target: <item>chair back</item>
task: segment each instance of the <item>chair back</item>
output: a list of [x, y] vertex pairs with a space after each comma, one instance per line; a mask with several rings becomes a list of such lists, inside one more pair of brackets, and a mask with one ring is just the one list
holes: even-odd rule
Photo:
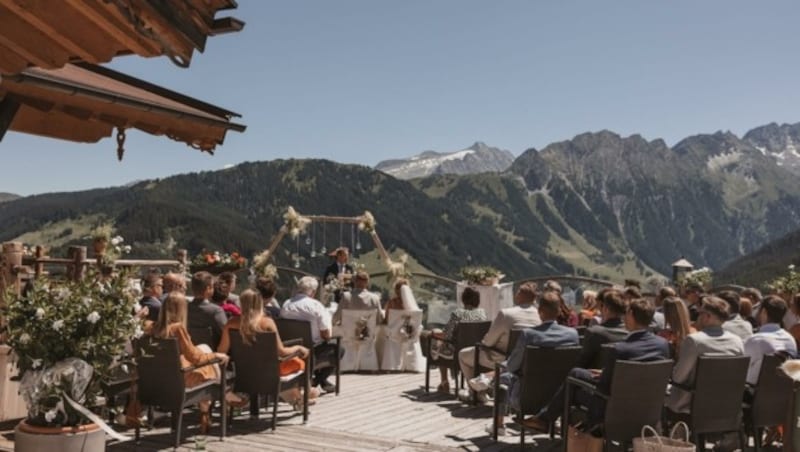
[[697, 364], [696, 375], [691, 406], [691, 429], [698, 434], [717, 432], [727, 432], [738, 431], [741, 425], [742, 415], [742, 400], [745, 389], [749, 360], [749, 356], [699, 356]]
[[342, 312], [342, 337], [343, 341], [352, 341], [356, 342], [367, 341], [375, 341], [377, 334], [377, 311], [374, 309], [366, 310], [344, 309]]
[[763, 357], [757, 385], [754, 392], [751, 408], [752, 421], [755, 427], [762, 427], [780, 425], [784, 423], [792, 395], [792, 380], [782, 372], [779, 372], [779, 368], [786, 358], [781, 355], [768, 355]]
[[481, 321], [479, 322], [459, 322], [455, 329], [453, 338], [456, 355], [461, 349], [473, 346], [478, 342], [480, 342], [488, 331], [492, 321]]
[[234, 391], [250, 394], [273, 394], [277, 392], [279, 383], [279, 364], [277, 346], [277, 335], [273, 332], [262, 332], [256, 334], [252, 344], [245, 344], [241, 334], [237, 331], [232, 330], [230, 336], [230, 356], [235, 368]]
[[524, 330], [517, 328], [519, 329], [514, 329], [510, 330], [508, 343], [506, 351], [506, 356], [510, 355], [523, 331]]
[[522, 375], [520, 379], [519, 405], [523, 411], [519, 414], [525, 415], [537, 413], [543, 407], [549, 403], [553, 396], [566, 379], [569, 372], [575, 365], [582, 350], [579, 346], [553, 348], [547, 348], [531, 346], [527, 346], [523, 360]]
[[645, 362], [640, 362], [617, 360], [614, 366], [614, 371], [610, 389], [610, 393], [605, 412], [605, 433], [607, 438], [616, 441], [628, 441], [640, 435], [643, 425], [657, 425], [661, 420], [662, 409], [667, 386], [672, 372], [673, 360], [664, 360]]
[[304, 347], [311, 349], [313, 349], [314, 345], [312, 337], [311, 323], [307, 321], [303, 320], [279, 318], [275, 320], [281, 340], [301, 339]]
[[216, 350], [217, 345], [219, 345], [215, 343], [213, 331], [210, 325], [205, 327], [188, 327], [187, 330], [194, 345], [207, 344], [212, 350]]
[[423, 312], [420, 310], [400, 310], [390, 309], [387, 314], [387, 339], [397, 342], [411, 342], [419, 340], [421, 329]]
[[144, 336], [137, 341], [135, 353], [137, 364], [138, 377], [137, 396], [142, 404], [159, 407], [169, 411], [176, 410], [182, 408], [185, 392], [185, 383], [183, 373], [181, 369], [180, 352], [176, 338], [161, 339], [149, 336]]

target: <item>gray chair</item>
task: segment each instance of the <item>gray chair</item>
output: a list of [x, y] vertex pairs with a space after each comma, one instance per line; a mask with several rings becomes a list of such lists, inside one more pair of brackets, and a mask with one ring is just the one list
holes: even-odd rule
[[[335, 371], [335, 394], [338, 395], [340, 391], [340, 367], [339, 363], [341, 354], [341, 348], [340, 337], [333, 337], [328, 340], [318, 344], [314, 344], [311, 331], [311, 322], [300, 320], [277, 318], [275, 321], [280, 336], [284, 342], [295, 339], [300, 339], [305, 347], [312, 351], [310, 354], [310, 366], [307, 368], [313, 372], [323, 368], [333, 367]], [[331, 347], [334, 351], [333, 358], [328, 360], [318, 360], [314, 352], [319, 347]]]
[[[621, 443], [625, 449], [634, 438], [640, 436], [642, 427], [646, 425], [656, 425], [660, 423], [665, 391], [671, 375], [673, 364], [672, 360], [641, 362], [618, 360], [615, 364], [609, 394], [603, 393], [591, 383], [568, 376], [566, 383], [564, 412], [562, 420], [562, 439], [567, 437], [567, 427], [570, 423], [571, 408], [574, 388], [580, 388], [594, 396], [593, 402], [604, 403], [603, 429], [607, 447], [612, 442]], [[567, 450], [566, 439], [563, 450]]]
[[[521, 419], [526, 416], [538, 413], [542, 407], [546, 406], [567, 377], [568, 373], [574, 366], [583, 348], [577, 346], [571, 347], [547, 348], [527, 346], [523, 360], [522, 370], [517, 383], [519, 387], [519, 406], [518, 410], [506, 403], [507, 408]], [[501, 385], [498, 377], [504, 369], [499, 362], [495, 368], [495, 401], [493, 411], [494, 416], [493, 427], [493, 439], [497, 441], [500, 413], [500, 400], [508, 400], [508, 389]], [[520, 440], [521, 447], [524, 447], [525, 435], [525, 427], [520, 425], [521, 431]], [[550, 429], [552, 437], [553, 428], [551, 424]]]
[[771, 427], [781, 425], [785, 422], [787, 414], [790, 408], [790, 402], [793, 391], [793, 381], [778, 369], [787, 357], [783, 355], [769, 355], [763, 357], [757, 385], [750, 388], [752, 397], [748, 397], [743, 407], [744, 412], [745, 426], [754, 437], [755, 452], [760, 450], [765, 427]]
[[452, 343], [454, 348], [454, 355], [453, 359], [447, 359], [440, 357], [435, 359], [431, 357], [431, 347], [432, 341], [428, 340], [426, 347], [423, 348], [423, 354], [426, 359], [425, 384], [425, 391], [429, 393], [430, 381], [430, 370], [431, 366], [445, 366], [451, 369], [455, 382], [455, 393], [458, 394], [460, 369], [458, 358], [458, 354], [461, 349], [468, 347], [473, 346], [483, 338], [491, 325], [491, 321], [482, 321], [478, 322], [459, 322], [454, 330]]
[[[251, 416], [257, 418], [260, 407], [260, 397], [265, 397], [267, 404], [272, 400], [272, 431], [276, 428], [278, 402], [280, 391], [294, 385], [300, 385], [304, 388], [303, 401], [303, 418], [304, 424], [308, 419], [308, 398], [310, 387], [309, 372], [303, 371], [288, 377], [280, 377], [279, 372], [280, 363], [298, 355], [294, 354], [284, 357], [279, 357], [277, 347], [277, 335], [273, 332], [257, 333], [253, 344], [245, 344], [240, 334], [234, 332], [230, 337], [230, 356], [236, 372], [234, 383], [234, 391], [249, 394], [250, 398], [250, 410]], [[306, 368], [310, 367], [310, 358], [306, 358]]]
[[[171, 413], [172, 428], [175, 433], [174, 448], [180, 447], [184, 408], [197, 404], [203, 400], [218, 400], [221, 408], [221, 429], [220, 438], [225, 439], [227, 426], [227, 406], [225, 398], [226, 386], [225, 366], [220, 366], [221, 373], [220, 381], [212, 380], [190, 388], [186, 387], [184, 377], [186, 373], [201, 367], [219, 363], [218, 358], [197, 366], [181, 367], [180, 352], [176, 338], [161, 339], [146, 336], [137, 341], [135, 352], [137, 364], [136, 396], [141, 405], [159, 409]], [[135, 433], [136, 442], [140, 440], [140, 426], [137, 422]]]
[[705, 450], [706, 435], [712, 433], [724, 433], [737, 432], [739, 439], [740, 447], [744, 447], [744, 440], [742, 424], [742, 399], [746, 385], [746, 376], [749, 364], [749, 356], [700, 356], [697, 363], [694, 385], [672, 384], [692, 393], [692, 400], [689, 414], [675, 413], [668, 409], [666, 411], [667, 420], [671, 423], [675, 421], [683, 421], [688, 424], [698, 451]]

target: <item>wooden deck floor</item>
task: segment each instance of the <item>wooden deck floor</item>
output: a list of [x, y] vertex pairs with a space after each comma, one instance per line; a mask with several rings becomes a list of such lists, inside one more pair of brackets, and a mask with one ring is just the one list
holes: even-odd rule
[[[342, 389], [339, 396], [325, 395], [312, 407], [308, 423], [303, 425], [301, 416], [294, 413], [288, 405], [280, 404], [277, 429], [273, 434], [269, 418], [263, 410], [260, 420], [250, 420], [248, 415], [237, 417], [229, 429], [229, 434], [223, 443], [218, 436], [206, 437], [208, 451], [228, 452], [296, 450], [301, 451], [489, 451], [518, 450], [519, 436], [511, 432], [496, 445], [484, 430], [491, 418], [491, 405], [471, 407], [458, 401], [452, 396], [424, 392], [424, 374], [403, 373], [372, 375], [350, 374], [342, 375]], [[136, 451], [171, 450], [171, 436], [167, 427], [159, 427], [149, 431], [143, 430], [143, 438], [138, 447], [133, 441], [122, 443], [109, 442], [108, 451]], [[529, 440], [526, 436], [527, 450], [543, 451], [560, 451], [560, 443], [541, 435]], [[195, 450], [196, 416], [189, 416], [182, 451]], [[6, 431], [1, 433], [5, 441], [0, 441], [0, 451], [13, 449], [13, 432]], [[432, 389], [438, 384], [438, 377], [432, 373]], [[219, 434], [216, 425], [211, 434]]]

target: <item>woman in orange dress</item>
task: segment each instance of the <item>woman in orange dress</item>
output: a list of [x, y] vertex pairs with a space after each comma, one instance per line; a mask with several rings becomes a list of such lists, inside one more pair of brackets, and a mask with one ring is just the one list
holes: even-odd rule
[[[187, 330], [187, 302], [185, 296], [179, 292], [171, 292], [164, 301], [157, 321], [152, 325], [150, 333], [155, 338], [173, 338], [177, 339], [180, 355], [181, 367], [188, 367], [192, 365], [198, 366], [216, 359], [221, 360], [221, 364], [225, 366], [229, 357], [223, 353], [214, 353], [206, 346], [194, 346]], [[186, 387], [194, 387], [210, 380], [218, 379], [220, 374], [218, 364], [202, 366], [184, 374]], [[210, 425], [209, 411], [210, 407], [210, 400], [206, 400], [199, 403], [201, 427], [201, 432], [207, 433]]]
[[677, 360], [681, 344], [684, 338], [690, 334], [697, 332], [695, 328], [690, 325], [689, 318], [689, 311], [684, 302], [679, 297], [669, 297], [664, 300], [662, 305], [665, 321], [665, 328], [657, 334], [668, 340], [673, 360]]
[[[294, 357], [284, 361], [280, 364], [279, 373], [281, 377], [305, 369], [305, 359], [309, 354], [309, 349], [300, 345], [286, 347], [281, 340], [274, 320], [269, 316], [265, 314], [263, 298], [255, 291], [248, 289], [240, 294], [241, 316], [232, 318], [228, 321], [223, 330], [220, 343], [217, 351], [221, 353], [228, 353], [230, 346], [230, 335], [237, 330], [246, 345], [250, 345], [255, 341], [257, 332], [272, 332], [276, 333], [278, 356], [283, 357], [299, 352], [300, 357]], [[298, 387], [281, 392], [282, 399], [291, 404], [298, 410], [303, 395]], [[313, 389], [309, 394], [309, 400], [314, 399], [320, 394]]]

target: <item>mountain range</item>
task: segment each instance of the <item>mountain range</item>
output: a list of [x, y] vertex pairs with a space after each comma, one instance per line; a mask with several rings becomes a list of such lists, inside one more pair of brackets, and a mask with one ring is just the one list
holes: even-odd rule
[[514, 161], [514, 155], [509, 151], [487, 146], [484, 142], [475, 142], [472, 146], [459, 151], [444, 153], [433, 151], [427, 151], [409, 158], [401, 159], [386, 160], [378, 163], [375, 168], [400, 179], [410, 179], [429, 176], [436, 174], [470, 174], [490, 172], [501, 172], [507, 170]]
[[[31, 196], [0, 203], [0, 242], [13, 239], [48, 244], [57, 252], [69, 244], [84, 243], [91, 225], [110, 220], [140, 256], [169, 255], [175, 247], [188, 248], [193, 255], [202, 249], [239, 251], [249, 256], [265, 248], [282, 223], [282, 216], [289, 204], [304, 214], [358, 215], [369, 209], [376, 217], [381, 241], [393, 251], [405, 250], [428, 270], [453, 278], [465, 264], [490, 264], [502, 269], [512, 279], [546, 274], [567, 273], [613, 279], [669, 276], [671, 262], [683, 255], [695, 265], [718, 269], [800, 228], [800, 173], [793, 163], [794, 145], [800, 125], [770, 125], [751, 130], [741, 138], [727, 131], [689, 137], [670, 147], [662, 139], [647, 140], [638, 135], [624, 137], [609, 131], [587, 133], [520, 154], [507, 170], [470, 174], [434, 174], [405, 181], [370, 168], [321, 160], [282, 160], [241, 164], [221, 171], [188, 174], [137, 183], [133, 186]], [[305, 269], [319, 272], [327, 261], [311, 257], [310, 247], [349, 245], [358, 237], [366, 254], [373, 247], [365, 235], [336, 224], [312, 228], [307, 239], [285, 240], [275, 256], [281, 264], [290, 265], [295, 254]], [[740, 278], [735, 271], [718, 273], [732, 282]]]

